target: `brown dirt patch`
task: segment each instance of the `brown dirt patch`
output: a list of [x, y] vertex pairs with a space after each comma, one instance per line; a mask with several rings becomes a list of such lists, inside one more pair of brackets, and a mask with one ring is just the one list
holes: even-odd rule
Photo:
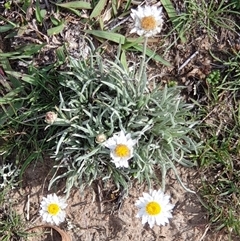
[[[109, 241], [111, 240], [118, 241], [184, 241], [188, 240], [195, 241], [225, 241], [229, 240], [226, 234], [220, 232], [212, 233], [209, 226], [207, 212], [200, 203], [197, 195], [185, 192], [176, 179], [173, 173], [170, 170], [166, 183], [166, 187], [167, 193], [171, 195], [171, 201], [175, 206], [173, 213], [173, 217], [170, 221], [169, 225], [163, 227], [155, 226], [151, 230], [148, 225], [143, 226], [140, 219], [136, 218], [137, 210], [134, 204], [143, 191], [148, 192], [148, 186], [135, 183], [126, 196], [122, 197], [121, 195], [124, 191], [114, 195], [112, 190], [104, 188], [99, 190], [100, 185], [95, 184], [81, 192], [76, 188], [72, 190], [68, 199], [68, 206], [66, 210], [67, 220], [59, 227], [71, 236], [72, 241]], [[63, 187], [54, 187], [50, 192], [47, 189], [50, 166], [54, 163], [50, 160], [46, 160], [44, 164], [40, 162], [30, 165], [25, 173], [22, 189], [15, 190], [12, 194], [12, 198], [16, 201], [15, 207], [19, 213], [23, 215], [30, 227], [44, 225], [38, 213], [40, 204], [42, 197], [55, 191], [59, 195], [64, 196]], [[179, 172], [184, 184], [193, 190], [196, 190], [197, 183], [200, 179], [196, 170], [179, 167]], [[34, 241], [61, 241], [60, 235], [49, 232], [34, 238]], [[157, 189], [161, 186], [153, 182], [153, 188]]]

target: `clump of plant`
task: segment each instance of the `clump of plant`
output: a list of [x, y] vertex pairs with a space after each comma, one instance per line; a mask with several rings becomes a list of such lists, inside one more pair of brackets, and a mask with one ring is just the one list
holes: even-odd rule
[[232, 0], [230, 1], [232, 4], [232, 8], [235, 9], [240, 9], [240, 1], [238, 0]]
[[16, 188], [19, 177], [20, 170], [14, 165], [12, 163], [10, 164], [4, 164], [0, 165], [0, 236], [2, 241], [16, 240], [20, 240], [22, 238], [26, 238], [27, 234], [24, 230], [25, 225], [23, 220], [21, 216], [17, 214], [12, 205], [12, 201], [10, 199], [9, 201], [9, 196], [10, 190]]
[[[238, 17], [237, 5], [232, 2], [228, 3], [223, 0], [217, 1], [211, 0], [207, 2], [202, 0], [193, 0], [189, 1], [184, 2], [185, 11], [177, 16], [172, 22], [178, 23], [178, 28], [180, 28], [182, 32], [186, 33], [189, 32], [194, 32], [197, 30], [197, 34], [207, 33], [209, 37], [213, 37], [216, 33], [216, 29], [221, 28], [230, 30], [237, 33], [239, 30], [239, 26], [232, 17], [234, 16]], [[235, 5], [236, 9], [233, 9]]]
[[219, 230], [223, 228], [227, 228], [230, 235], [240, 235], [239, 228], [240, 228], [239, 221], [239, 214], [240, 206], [239, 202], [240, 198], [240, 193], [239, 189], [240, 183], [240, 173], [239, 169], [240, 165], [239, 159], [237, 156], [239, 152], [239, 145], [233, 146], [231, 142], [236, 142], [233, 136], [228, 136], [223, 143], [219, 144], [215, 137], [208, 142], [209, 146], [205, 148], [204, 153], [201, 154], [201, 162], [202, 176], [204, 176], [200, 190], [205, 206], [208, 211], [210, 221], [213, 227]]
[[220, 85], [222, 84], [221, 81], [222, 81], [220, 71], [218, 70], [214, 70], [207, 76], [206, 81], [208, 87], [207, 94], [209, 98], [213, 97], [213, 99], [218, 100], [219, 90]]
[[[240, 130], [239, 115], [239, 104], [237, 100], [237, 91], [236, 93], [225, 90], [225, 91], [218, 95], [217, 103], [214, 99], [214, 103], [213, 107], [210, 99], [207, 107], [208, 111], [206, 116], [204, 119], [205, 123], [201, 129], [201, 135], [206, 141], [199, 153], [199, 169], [202, 179], [202, 183], [199, 189], [203, 203], [208, 212], [209, 216], [210, 227], [218, 230], [223, 229], [227, 229], [230, 237], [239, 236], [240, 225], [239, 221], [240, 209], [240, 193], [239, 189], [240, 185], [240, 167], [239, 150], [240, 152], [239, 138], [238, 134]], [[234, 81], [238, 84], [238, 78], [235, 79], [231, 79], [231, 84], [226, 78], [226, 83], [230, 83], [230, 86]]]
[[207, 76], [206, 80], [209, 85], [213, 86], [217, 86], [217, 85], [221, 83], [219, 83], [220, 81], [220, 72], [219, 70], [215, 70], [213, 71]]
[[[68, 193], [73, 185], [81, 187], [89, 185], [95, 180], [100, 179], [104, 180], [113, 179], [116, 185], [127, 188], [135, 178], [141, 182], [146, 181], [150, 185], [150, 179], [157, 178], [157, 172], [161, 172], [162, 178], [162, 187], [164, 191], [166, 173], [169, 168], [173, 169], [179, 181], [181, 182], [176, 170], [176, 165], [180, 164], [189, 167], [195, 164], [186, 158], [189, 154], [197, 151], [197, 145], [193, 138], [197, 134], [193, 128], [196, 123], [193, 119], [191, 113], [192, 105], [185, 103], [180, 94], [182, 88], [177, 86], [170, 88], [156, 84], [153, 90], [148, 89], [149, 83], [143, 63], [138, 71], [130, 70], [122, 65], [118, 59], [114, 62], [106, 60], [96, 53], [86, 60], [78, 60], [71, 58], [68, 66], [69, 70], [60, 73], [61, 79], [59, 84], [63, 86], [65, 91], [60, 91], [60, 105], [54, 109], [55, 115], [47, 113], [46, 120], [50, 125], [66, 127], [53, 135], [50, 140], [56, 139], [56, 144], [52, 157], [56, 159], [56, 172], [50, 184], [50, 188], [58, 179], [66, 178], [66, 189]], [[125, 138], [125, 142], [132, 140], [131, 147], [126, 150], [109, 147], [106, 143], [111, 138], [110, 142], [116, 140], [117, 145], [122, 143], [116, 138]], [[114, 157], [122, 157], [129, 154], [126, 166], [116, 165]]]
[[16, 184], [17, 179], [19, 176], [20, 170], [15, 166], [12, 165], [14, 164], [5, 164], [0, 166], [0, 190], [1, 190], [8, 186], [11, 186], [13, 189]]
[[2, 241], [19, 240], [26, 240], [27, 235], [28, 235], [26, 231], [25, 232], [26, 225], [23, 219], [13, 208], [11, 200], [8, 199], [8, 194], [11, 187], [12, 189], [12, 183], [9, 183], [9, 184], [0, 189], [0, 236]]
[[[5, 54], [6, 53], [0, 53], [0, 64], [5, 72], [1, 72], [4, 84], [2, 88], [4, 95], [0, 97], [0, 154], [4, 160], [7, 159], [13, 159], [14, 161], [12, 168], [18, 167], [20, 170], [20, 180], [28, 165], [33, 161], [43, 158], [45, 151], [51, 147], [51, 143], [45, 141], [50, 137], [52, 132], [44, 133], [45, 124], [42, 119], [46, 111], [53, 105], [58, 103], [58, 90], [59, 86], [55, 69], [59, 67], [62, 63], [61, 54], [63, 50], [63, 46], [56, 50], [57, 60], [55, 63], [47, 66], [36, 67], [34, 63], [29, 60], [33, 58], [32, 56], [40, 50], [42, 46], [36, 45], [32, 45], [20, 50]], [[24, 73], [12, 70], [10, 63], [11, 57], [19, 60], [20, 59], [28, 68], [24, 70]]]
[[239, 81], [238, 81], [240, 74], [240, 68], [239, 63], [240, 59], [240, 55], [239, 51], [235, 50], [234, 50], [232, 55], [229, 57], [227, 61], [221, 61], [226, 70], [226, 75], [224, 76], [223, 83], [221, 87], [223, 89], [238, 91], [239, 89]]

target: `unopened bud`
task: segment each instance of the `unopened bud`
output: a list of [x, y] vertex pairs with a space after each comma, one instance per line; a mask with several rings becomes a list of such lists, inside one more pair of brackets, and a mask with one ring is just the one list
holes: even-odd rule
[[96, 137], [96, 142], [99, 143], [104, 143], [102, 142], [106, 141], [107, 138], [105, 134], [98, 134]]
[[47, 112], [45, 116], [45, 122], [50, 125], [54, 123], [55, 122], [57, 118], [57, 114], [54, 112], [50, 112], [52, 111], [48, 112]]

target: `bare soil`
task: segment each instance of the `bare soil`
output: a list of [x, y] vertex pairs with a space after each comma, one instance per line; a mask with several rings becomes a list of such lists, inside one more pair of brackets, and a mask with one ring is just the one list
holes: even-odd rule
[[[101, 183], [97, 183], [87, 188], [82, 192], [76, 188], [72, 189], [68, 199], [68, 206], [66, 210], [67, 216], [66, 221], [59, 227], [70, 236], [72, 241], [108, 241], [112, 240], [117, 241], [184, 241], [188, 240], [193, 241], [225, 241], [229, 240], [227, 235], [220, 231], [213, 233], [210, 228], [207, 213], [198, 199], [198, 195], [187, 192], [182, 188], [170, 170], [166, 183], [167, 194], [171, 195], [171, 201], [175, 206], [173, 213], [173, 217], [168, 225], [159, 227], [155, 225], [152, 230], [147, 224], [143, 226], [140, 219], [136, 218], [137, 210], [134, 204], [144, 191], [148, 192], [148, 186], [135, 183], [127, 195], [123, 190], [116, 193], [111, 185], [103, 187]], [[26, 171], [21, 189], [16, 189], [12, 194], [12, 199], [16, 200], [15, 207], [18, 212], [24, 216], [30, 228], [35, 226], [44, 225], [38, 213], [40, 204], [42, 197], [54, 191], [59, 195], [64, 196], [64, 182], [53, 188], [51, 192], [47, 190], [48, 182], [50, 177], [49, 172], [50, 168], [53, 164], [52, 160], [47, 159], [44, 163], [40, 162], [31, 164]], [[196, 170], [179, 167], [178, 169], [181, 177], [184, 183], [189, 188], [196, 191], [200, 177]], [[28, 240], [41, 241], [62, 241], [61, 237], [54, 231], [50, 233], [48, 228], [48, 232], [42, 233], [38, 230], [37, 235]], [[155, 181], [152, 188], [158, 189], [161, 187]]]

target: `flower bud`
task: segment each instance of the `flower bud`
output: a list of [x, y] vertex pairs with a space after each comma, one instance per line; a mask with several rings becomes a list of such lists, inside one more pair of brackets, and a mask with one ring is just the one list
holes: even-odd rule
[[102, 142], [106, 141], [107, 138], [105, 134], [99, 134], [95, 137], [97, 138], [95, 139], [97, 143], [104, 143]]
[[45, 122], [50, 125], [54, 123], [55, 122], [57, 118], [57, 114], [55, 112], [49, 111], [51, 112], [47, 112], [45, 115]]

